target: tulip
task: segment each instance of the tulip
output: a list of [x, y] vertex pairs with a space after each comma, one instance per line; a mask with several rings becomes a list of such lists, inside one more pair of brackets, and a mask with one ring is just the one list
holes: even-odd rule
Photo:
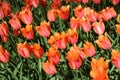
[[91, 25], [88, 19], [87, 19], [83, 17], [80, 22], [82, 28], [84, 32], [87, 32], [91, 30]]
[[8, 36], [1, 36], [2, 42], [7, 42], [8, 40]]
[[106, 34], [104, 35], [99, 35], [98, 40], [95, 41], [99, 47], [105, 49], [106, 50], [110, 49], [111, 45], [111, 43], [109, 39]]
[[81, 2], [83, 0], [71, 0], [74, 2]]
[[4, 13], [2, 8], [0, 4], [0, 20], [4, 18]]
[[78, 39], [78, 34], [76, 30], [74, 29], [68, 29], [67, 35], [67, 39], [68, 43], [74, 44], [77, 43]]
[[56, 3], [51, 3], [50, 6], [51, 9], [57, 10], [59, 6], [60, 5], [54, 4]]
[[50, 10], [49, 10], [47, 14], [47, 17], [50, 22], [54, 22], [56, 19], [57, 13], [56, 15], [56, 10], [52, 10], [54, 9]]
[[92, 1], [96, 4], [100, 4], [100, 0], [94, 0]]
[[79, 69], [80, 68], [82, 64], [82, 60], [78, 51], [73, 47], [72, 48], [71, 46], [70, 51], [69, 50], [66, 56], [67, 61], [68, 60], [69, 67], [72, 69]]
[[10, 56], [9, 52], [0, 45], [0, 62], [5, 63], [9, 61], [10, 57]]
[[60, 62], [60, 54], [57, 49], [56, 49], [52, 47], [50, 48], [49, 49], [47, 53], [46, 51], [47, 57], [48, 55], [48, 60], [56, 65], [57, 64]]
[[30, 57], [30, 45], [26, 42], [22, 43], [17, 44], [17, 49], [19, 56], [20, 54], [23, 58], [27, 58]]
[[95, 55], [96, 52], [95, 49], [94, 45], [90, 42], [87, 41], [84, 45], [83, 43], [83, 50], [86, 55], [90, 57]]
[[99, 35], [104, 33], [105, 29], [105, 26], [103, 22], [95, 22], [92, 24], [93, 28], [93, 29], [95, 32], [96, 33]]
[[4, 17], [7, 17], [11, 12], [11, 5], [10, 4], [6, 2], [2, 2], [2, 8], [4, 13]]
[[19, 16], [20, 20], [24, 23], [27, 24], [31, 24], [33, 22], [33, 18], [31, 10], [27, 7], [25, 7], [21, 9], [23, 10], [21, 12], [20, 10]]
[[116, 24], [116, 31], [120, 36], [120, 24]]
[[47, 4], [47, 0], [40, 0], [40, 3], [44, 8]]
[[61, 18], [63, 20], [67, 20], [69, 18], [70, 10], [69, 11], [70, 6], [69, 5], [67, 6], [62, 6], [59, 11], [58, 9], [57, 11], [59, 18]]
[[80, 23], [79, 18], [72, 17], [70, 20], [70, 26], [73, 30], [74, 27], [76, 30], [80, 27]]
[[53, 3], [59, 6], [60, 6], [61, 2], [61, 0], [53, 0]]
[[116, 5], [120, 3], [120, 0], [111, 0], [114, 5]]
[[11, 16], [13, 17], [9, 20], [9, 22], [12, 28], [17, 30], [20, 29], [21, 25], [19, 18], [15, 15], [14, 14], [10, 14], [15, 16]]
[[44, 52], [44, 50], [39, 44], [35, 43], [32, 45], [31, 46], [31, 51], [33, 55], [37, 58], [41, 58]]
[[90, 1], [87, 0], [82, 0], [83, 3], [86, 4]]
[[87, 15], [86, 16], [90, 22], [96, 22], [97, 20], [97, 14], [94, 10], [90, 10], [90, 13]]
[[2, 22], [2, 24], [0, 24], [0, 35], [3, 36], [8, 36], [8, 32], [9, 32], [7, 23], [6, 22]]
[[82, 18], [84, 16], [84, 12], [82, 6], [80, 5], [74, 9], [74, 13], [77, 18]]
[[120, 14], [118, 14], [117, 18], [117, 22], [120, 23]]
[[30, 40], [34, 38], [34, 32], [32, 28], [32, 25], [26, 25], [26, 27], [25, 28], [21, 28], [21, 30], [22, 34], [25, 38]]
[[120, 52], [116, 50], [112, 50], [111, 55], [112, 53], [112, 58], [111, 56], [112, 62], [115, 66], [115, 67], [120, 69]]
[[55, 64], [51, 63], [53, 62], [46, 61], [48, 62], [43, 62], [42, 64], [42, 68], [47, 74], [54, 75], [56, 73], [56, 69]]
[[42, 22], [41, 22], [40, 26], [37, 26], [36, 29], [37, 33], [43, 37], [49, 37], [50, 35], [50, 29], [51, 31], [50, 23], [45, 21], [44, 21]]
[[107, 73], [108, 69], [108, 64], [110, 61], [111, 60], [106, 60], [104, 63], [104, 58], [102, 57], [98, 60], [97, 60], [93, 58], [92, 57], [91, 66], [92, 70], [90, 71], [90, 75], [93, 79], [94, 80], [109, 80]]

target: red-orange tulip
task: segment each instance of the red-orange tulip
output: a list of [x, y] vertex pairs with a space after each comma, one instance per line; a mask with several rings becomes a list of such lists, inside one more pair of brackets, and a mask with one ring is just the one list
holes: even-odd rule
[[40, 26], [37, 26], [36, 29], [37, 33], [43, 37], [49, 37], [50, 35], [50, 29], [51, 31], [50, 23], [45, 21], [44, 21], [42, 22], [41, 22]]
[[2, 24], [0, 24], [0, 35], [3, 36], [8, 36], [8, 32], [9, 32], [7, 23], [6, 22], [2, 22]]
[[27, 58], [30, 57], [30, 45], [26, 42], [22, 43], [18, 43], [17, 45], [17, 48], [18, 54], [22, 56], [23, 58]]
[[82, 60], [78, 51], [79, 50], [76, 50], [73, 46], [72, 48], [71, 46], [70, 51], [69, 50], [66, 56], [67, 61], [68, 59], [68, 63], [71, 69], [79, 69], [82, 64]]
[[95, 41], [99, 47], [105, 49], [105, 50], [110, 49], [111, 45], [111, 43], [109, 39], [106, 34], [104, 35], [99, 35], [98, 40]]
[[57, 72], [56, 69], [55, 64], [51, 63], [53, 62], [46, 61], [48, 62], [43, 62], [42, 65], [42, 69], [48, 74], [53, 75]]
[[77, 18], [82, 18], [84, 16], [84, 12], [82, 6], [80, 5], [74, 9], [74, 13]]
[[49, 44], [53, 47], [57, 49], [57, 48], [61, 49], [65, 49], [67, 45], [66, 35], [65, 32], [60, 33], [62, 34], [55, 32], [53, 37], [52, 35], [48, 41]]
[[4, 18], [4, 14], [1, 4], [0, 6], [0, 19], [3, 19]]
[[11, 5], [10, 4], [6, 2], [2, 2], [2, 8], [4, 13], [4, 17], [8, 16], [11, 12]]
[[94, 56], [96, 52], [95, 49], [94, 45], [90, 42], [87, 41], [84, 45], [83, 43], [83, 50], [86, 55], [92, 57], [90, 56]]
[[21, 25], [19, 18], [15, 15], [14, 14], [10, 14], [13, 15], [11, 19], [10, 18], [9, 22], [12, 27], [12, 28], [17, 30], [20, 29]]
[[77, 30], [80, 26], [80, 19], [78, 18], [72, 17], [70, 20], [70, 26], [71, 28], [75, 28]]
[[116, 31], [120, 36], [120, 24], [116, 24]]
[[114, 5], [116, 5], [120, 3], [120, 0], [111, 0]]
[[69, 7], [71, 6], [67, 5], [69, 6], [62, 6], [59, 11], [58, 9], [57, 11], [59, 18], [61, 18], [63, 20], [67, 20], [69, 17], [70, 12]]
[[23, 10], [21, 12], [20, 10], [19, 16], [20, 20], [24, 23], [27, 24], [31, 24], [33, 22], [33, 18], [31, 10], [27, 7], [25, 7], [21, 9]]
[[94, 0], [92, 1], [96, 4], [100, 4], [100, 0]]
[[7, 42], [8, 40], [8, 36], [1, 36], [2, 42]]
[[81, 2], [83, 0], [71, 0], [74, 2]]
[[98, 60], [97, 60], [93, 58], [92, 57], [91, 66], [92, 70], [90, 71], [90, 75], [93, 79], [94, 80], [109, 80], [107, 73], [108, 69], [108, 64], [110, 60], [106, 60], [106, 62], [104, 62], [104, 58], [102, 57]]
[[82, 0], [83, 3], [86, 4], [90, 1], [87, 0]]
[[49, 49], [47, 53], [46, 51], [47, 57], [48, 55], [48, 60], [56, 65], [57, 64], [60, 62], [60, 54], [58, 50], [52, 47], [50, 48]]
[[20, 33], [20, 29], [15, 30], [17, 29], [13, 29], [13, 32], [14, 36], [18, 36]]
[[78, 34], [76, 30], [77, 29], [68, 29], [67, 36], [67, 42], [73, 44], [77, 43], [78, 39]]
[[30, 5], [35, 7], [36, 8], [39, 6], [40, 2], [40, 0], [24, 0], [27, 5]]
[[54, 22], [56, 20], [56, 16], [57, 16], [56, 10], [52, 9], [53, 10], [49, 10], [47, 13], [47, 17], [50, 22]]
[[53, 0], [53, 3], [59, 6], [60, 6], [61, 2], [61, 0]]
[[26, 25], [26, 27], [25, 28], [21, 28], [21, 30], [22, 34], [25, 38], [30, 40], [34, 38], [34, 32], [32, 28], [32, 25]]
[[96, 33], [99, 35], [104, 33], [105, 29], [105, 26], [103, 22], [95, 22], [92, 24], [93, 28], [93, 29], [95, 32]]
[[83, 17], [80, 21], [81, 26], [84, 32], [87, 32], [91, 30], [91, 25], [89, 20]]
[[37, 58], [41, 58], [44, 52], [44, 50], [39, 44], [35, 43], [32, 45], [31, 46], [31, 51], [33, 55]]
[[115, 67], [120, 69], [120, 52], [116, 50], [112, 50], [111, 55], [112, 53], [112, 58], [111, 56], [112, 62], [115, 66]]
[[9, 52], [0, 45], [0, 62], [1, 62], [5, 63], [9, 61], [10, 57], [10, 56]]

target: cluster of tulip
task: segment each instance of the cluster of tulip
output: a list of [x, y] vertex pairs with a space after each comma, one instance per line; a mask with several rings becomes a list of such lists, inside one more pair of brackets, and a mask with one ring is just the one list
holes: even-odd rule
[[[32, 40], [34, 37], [35, 32], [36, 32], [41, 36], [45, 38], [49, 38], [47, 43], [51, 46], [46, 53], [48, 59], [47, 61], [42, 63], [42, 67], [44, 71], [48, 74], [50, 74], [54, 75], [56, 72], [56, 65], [59, 64], [61, 56], [59, 50], [64, 49], [66, 48], [68, 43], [73, 45], [69, 50], [67, 53], [65, 58], [67, 59], [69, 67], [72, 69], [78, 69], [81, 67], [83, 60], [87, 57], [91, 57], [95, 55], [96, 54], [96, 50], [93, 44], [91, 44], [93, 43], [88, 41], [84, 43], [82, 48], [79, 48], [76, 44], [78, 41], [78, 34], [77, 30], [80, 28], [85, 32], [89, 32], [93, 27], [94, 33], [98, 34], [98, 38], [95, 42], [99, 47], [105, 50], [106, 50], [110, 49], [112, 44], [109, 38], [107, 33], [105, 33], [105, 27], [106, 29], [104, 22], [105, 22], [117, 16], [117, 14], [114, 8], [112, 7], [106, 7], [106, 9], [102, 9], [101, 11], [97, 12], [89, 7], [83, 7], [80, 5], [71, 10], [75, 11], [74, 12], [75, 18], [73, 15], [70, 19], [70, 24], [69, 22], [70, 28], [67, 32], [62, 31], [61, 33], [57, 32], [56, 32], [51, 37], [51, 27], [50, 22], [54, 23], [56, 20], [57, 16], [62, 20], [68, 20], [70, 15], [70, 5], [64, 6], [62, 6], [62, 1], [60, 0], [52, 0], [52, 3], [50, 3], [51, 10], [48, 10], [47, 15], [46, 15], [49, 21], [49, 22], [45, 21], [45, 20], [40, 23], [40, 25], [36, 26], [34, 31], [32, 24], [34, 19], [31, 7], [37, 8], [40, 4], [45, 7], [47, 5], [47, 1], [45, 0], [24, 0], [25, 4], [25, 6], [21, 8], [21, 12], [16, 12], [16, 14], [11, 13], [11, 7], [9, 3], [0, 1], [0, 19], [2, 19], [7, 16], [9, 16], [10, 21], [7, 24], [6, 20], [0, 24], [0, 32], [1, 40], [6, 43], [9, 39], [9, 29], [8, 24], [12, 27], [14, 36], [17, 37], [21, 34], [28, 40]], [[106, 60], [106, 62], [104, 62], [104, 58], [102, 56], [98, 61], [94, 58], [92, 58], [91, 65], [92, 70], [90, 72], [90, 76], [95, 80], [99, 79], [100, 80], [107, 80], [109, 79], [107, 73], [108, 68], [108, 64], [111, 60]], [[23, 42], [25, 43], [19, 43], [17, 44], [17, 48], [18, 54], [22, 56], [24, 58], [28, 58], [32, 54], [37, 58], [41, 58], [44, 53], [44, 49], [39, 45], [41, 44], [35, 43], [30, 45], [27, 41]], [[119, 65], [120, 59], [120, 52], [117, 50], [112, 50], [111, 54], [113, 54], [111, 58], [112, 62], [116, 67], [116, 68], [120, 68], [120, 63]], [[10, 57], [10, 55], [8, 51], [1, 46], [0, 47], [0, 62], [4, 63], [9, 61]], [[86, 4], [90, 1], [88, 0], [66, 0], [66, 3], [73, 2], [82, 2]], [[116, 31], [119, 36], [120, 32], [120, 24], [116, 24]], [[120, 1], [120, 0], [111, 0], [114, 5], [117, 5]], [[101, 0], [94, 0], [92, 1], [96, 4], [100, 4]], [[118, 15], [117, 20], [118, 23], [120, 23], [120, 15]], [[21, 22], [25, 24], [26, 26], [22, 28]]]

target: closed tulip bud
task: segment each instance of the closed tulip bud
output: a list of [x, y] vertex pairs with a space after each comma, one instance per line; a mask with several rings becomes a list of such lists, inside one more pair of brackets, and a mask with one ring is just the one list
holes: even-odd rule
[[47, 53], [46, 53], [48, 57], [48, 60], [56, 65], [57, 64], [60, 62], [60, 54], [58, 50], [52, 47], [50, 48], [49, 49]]
[[0, 20], [4, 18], [4, 14], [1, 4], [0, 7]]
[[43, 37], [49, 37], [50, 35], [50, 29], [51, 31], [50, 23], [45, 21], [44, 21], [42, 22], [41, 22], [40, 26], [37, 26], [36, 29], [37, 33]]
[[96, 52], [95, 49], [94, 45], [90, 42], [87, 41], [84, 45], [83, 43], [83, 50], [86, 55], [90, 57], [95, 55]]
[[92, 1], [96, 4], [100, 4], [100, 0], [94, 0]]
[[106, 50], [110, 49], [111, 45], [111, 43], [108, 37], [106, 36], [108, 35], [99, 35], [98, 40], [95, 41], [100, 48], [102, 48]]
[[23, 58], [27, 58], [30, 57], [30, 45], [26, 42], [22, 43], [17, 44], [17, 49], [19, 56], [20, 54]]
[[116, 5], [120, 3], [120, 0], [111, 0], [114, 5]]
[[44, 52], [44, 50], [39, 44], [35, 43], [32, 45], [31, 46], [31, 51], [33, 55], [37, 58], [41, 58]]
[[43, 62], [42, 64], [42, 68], [47, 74], [54, 75], [56, 73], [56, 69], [55, 64], [51, 63], [53, 62], [46, 61], [48, 62]]
[[7, 42], [8, 40], [8, 36], [1, 36], [2, 42]]
[[104, 33], [105, 29], [105, 26], [103, 22], [95, 22], [92, 24], [93, 28], [93, 29], [95, 32], [96, 33], [99, 35]]
[[54, 22], [56, 20], [56, 16], [57, 16], [56, 10], [52, 10], [54, 9], [50, 10], [49, 10], [47, 14], [47, 17], [50, 22]]
[[5, 63], [9, 61], [10, 57], [10, 56], [9, 52], [0, 45], [0, 62], [1, 62]]
[[118, 14], [117, 18], [117, 22], [120, 23], [120, 14]]
[[26, 27], [25, 28], [21, 28], [22, 35], [26, 38], [30, 40], [34, 38], [34, 32], [32, 28], [32, 25], [26, 25]]
[[115, 67], [120, 69], [120, 52], [116, 50], [112, 50], [111, 55], [112, 53], [112, 58], [111, 56], [112, 62], [115, 66]]
[[31, 24], [33, 22], [33, 18], [31, 10], [27, 7], [25, 7], [21, 10], [23, 11], [20, 11], [19, 16], [20, 20], [24, 23], [27, 24]]
[[2, 22], [4, 23], [0, 24], [0, 35], [3, 36], [8, 36], [8, 32], [9, 32], [8, 26], [6, 22]]
[[116, 24], [116, 31], [120, 36], [120, 24]]

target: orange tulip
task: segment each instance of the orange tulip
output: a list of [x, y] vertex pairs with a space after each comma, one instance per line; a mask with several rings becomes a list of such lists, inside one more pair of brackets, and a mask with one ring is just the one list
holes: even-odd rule
[[53, 62], [46, 61], [48, 62], [43, 62], [42, 64], [42, 68], [47, 74], [54, 75], [56, 73], [56, 69], [55, 64], [51, 63]]
[[27, 7], [25, 7], [21, 9], [23, 10], [21, 12], [20, 10], [19, 16], [20, 20], [24, 23], [27, 24], [31, 24], [33, 22], [33, 18], [31, 10]]
[[32, 45], [31, 46], [31, 51], [33, 55], [37, 58], [41, 58], [44, 52], [44, 50], [39, 44], [35, 43]]
[[78, 34], [76, 30], [77, 29], [68, 29], [67, 36], [67, 42], [73, 44], [77, 43], [78, 39]]
[[49, 49], [47, 53], [46, 51], [47, 57], [48, 55], [48, 60], [56, 65], [57, 64], [60, 62], [60, 54], [57, 49], [56, 49], [52, 47], [50, 48]]
[[90, 42], [87, 41], [84, 45], [83, 43], [83, 50], [86, 55], [92, 57], [90, 56], [94, 56], [96, 52], [95, 49], [94, 45]]
[[60, 33], [62, 34], [55, 32], [53, 37], [52, 35], [48, 41], [49, 44], [53, 47], [57, 49], [57, 48], [61, 49], [65, 49], [67, 45], [66, 35], [65, 32]]
[[28, 58], [30, 55], [30, 45], [26, 42], [22, 43], [17, 44], [17, 48], [18, 54], [22, 56], [24, 58]]
[[116, 30], [119, 35], [120, 35], [120, 24], [116, 24]]
[[112, 62], [115, 66], [115, 67], [120, 69], [120, 52], [116, 50], [112, 50], [111, 55], [112, 53], [112, 58], [111, 56]]
[[104, 33], [105, 29], [105, 26], [103, 22], [94, 22], [93, 24], [92, 22], [93, 29], [95, 32], [96, 33], [99, 35]]
[[117, 18], [117, 22], [120, 23], [120, 14], [118, 14]]
[[92, 1], [96, 4], [100, 4], [100, 0], [94, 0]]
[[84, 17], [80, 20], [80, 22], [81, 26], [84, 32], [87, 32], [91, 30], [91, 25], [89, 20]]
[[45, 21], [44, 21], [42, 22], [41, 22], [40, 26], [37, 26], [36, 29], [37, 33], [43, 37], [49, 37], [50, 35], [50, 29], [51, 31], [50, 23]]
[[84, 14], [85, 17], [90, 14], [91, 10], [91, 8], [89, 7], [85, 7], [83, 8]]
[[120, 3], [120, 0], [111, 0], [114, 5], [116, 5]]
[[57, 16], [56, 10], [52, 9], [53, 10], [49, 10], [47, 13], [47, 17], [50, 22], [54, 22], [56, 20], [56, 16]]
[[39, 6], [40, 2], [39, 0], [24, 0], [26, 4], [30, 5], [36, 8]]
[[2, 2], [2, 8], [4, 13], [4, 17], [7, 17], [11, 12], [11, 5], [10, 4], [6, 2]]
[[2, 24], [0, 24], [0, 35], [3, 36], [8, 36], [8, 32], [9, 32], [8, 26], [6, 22], [2, 22]]
[[77, 18], [82, 18], [84, 16], [84, 12], [82, 6], [80, 5], [74, 9], [74, 13]]
[[18, 19], [17, 15], [13, 14], [11, 14], [12, 17], [9, 21], [10, 24], [12, 28], [17, 30], [20, 29], [21, 25], [19, 18]]
[[9, 52], [0, 45], [0, 62], [1, 62], [5, 63], [9, 61], [10, 57], [10, 56]]
[[101, 13], [97, 13], [97, 17], [98, 21], [103, 22], [104, 21], [103, 18], [105, 16]]
[[68, 3], [72, 0], [64, 0]]
[[69, 5], [67, 6], [62, 6], [59, 11], [58, 9], [57, 11], [59, 18], [61, 18], [63, 20], [67, 20], [69, 18], [70, 10], [69, 11], [70, 6]]
[[78, 51], [78, 49], [77, 51], [75, 47], [71, 47], [70, 50], [70, 52], [69, 50], [66, 56], [67, 61], [68, 60], [69, 67], [72, 69], [79, 69], [82, 64], [82, 60]]
[[90, 71], [90, 75], [93, 79], [94, 80], [109, 80], [107, 73], [108, 68], [108, 64], [110, 60], [106, 60], [106, 62], [104, 62], [104, 58], [102, 57], [98, 60], [97, 60], [93, 58], [92, 57], [91, 66], [92, 70]]
[[26, 27], [25, 28], [21, 28], [21, 30], [22, 34], [25, 38], [30, 40], [34, 38], [34, 32], [32, 28], [32, 25], [26, 25]]
[[3, 19], [4, 18], [4, 14], [1, 4], [0, 6], [0, 19]]
[[86, 15], [86, 16], [90, 22], [96, 22], [97, 20], [97, 14], [94, 10], [90, 10], [90, 13]]
[[109, 39], [106, 34], [104, 35], [99, 35], [98, 40], [95, 41], [99, 47], [105, 49], [105, 50], [110, 49], [111, 45], [111, 43]]
[[78, 29], [80, 26], [80, 21], [79, 20], [81, 19], [73, 17], [70, 19], [70, 26], [73, 30], [73, 28]]

